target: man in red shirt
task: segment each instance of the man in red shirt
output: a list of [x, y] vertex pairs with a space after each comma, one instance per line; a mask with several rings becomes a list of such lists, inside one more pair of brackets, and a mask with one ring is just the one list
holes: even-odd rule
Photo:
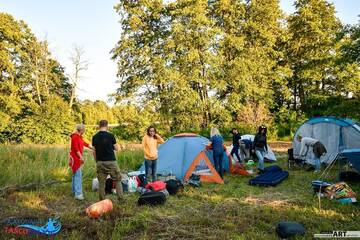
[[84, 147], [91, 149], [90, 145], [84, 141], [82, 137], [85, 132], [85, 125], [79, 123], [76, 127], [76, 132], [71, 135], [71, 150], [69, 156], [69, 165], [72, 169], [73, 174], [72, 179], [72, 191], [75, 195], [75, 199], [81, 200], [85, 199], [84, 198], [82, 190], [82, 178], [81, 165], [84, 163], [83, 154]]

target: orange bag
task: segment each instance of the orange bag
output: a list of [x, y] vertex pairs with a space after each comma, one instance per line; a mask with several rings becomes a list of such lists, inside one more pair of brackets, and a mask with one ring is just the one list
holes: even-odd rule
[[103, 214], [109, 212], [113, 210], [113, 205], [111, 200], [110, 199], [106, 199], [104, 200], [103, 200], [93, 204], [86, 209], [86, 213], [89, 217], [93, 218], [97, 218], [101, 216]]
[[231, 165], [230, 172], [232, 174], [239, 175], [243, 175], [247, 176], [250, 175], [246, 169], [246, 167], [242, 164], [237, 163], [232, 166]]

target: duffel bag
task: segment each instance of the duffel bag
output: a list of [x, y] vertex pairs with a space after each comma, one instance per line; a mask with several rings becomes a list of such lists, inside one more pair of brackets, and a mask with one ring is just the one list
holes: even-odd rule
[[138, 200], [138, 204], [141, 205], [149, 204], [150, 205], [157, 205], [164, 204], [166, 201], [166, 195], [162, 192], [156, 192], [152, 191], [150, 192], [146, 192], [142, 194], [141, 195]]

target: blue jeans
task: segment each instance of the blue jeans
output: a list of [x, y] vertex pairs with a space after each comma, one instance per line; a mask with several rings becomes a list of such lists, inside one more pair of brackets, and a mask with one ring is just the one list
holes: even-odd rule
[[264, 161], [265, 151], [260, 149], [255, 149], [255, 153], [258, 159], [258, 166], [257, 168], [261, 170], [264, 170]]
[[150, 173], [152, 177], [152, 181], [156, 181], [156, 173], [157, 163], [157, 159], [155, 160], [149, 160], [145, 159], [145, 173], [147, 181], [151, 180], [150, 179]]
[[315, 161], [315, 170], [320, 171], [321, 167], [321, 165], [320, 158], [315, 157], [314, 159]]
[[221, 178], [223, 178], [223, 163], [222, 165], [223, 157], [223, 153], [219, 154], [221, 153], [214, 153], [213, 157], [214, 159], [214, 163], [216, 171], [218, 172]]
[[75, 197], [76, 196], [82, 195], [82, 175], [81, 168], [79, 168], [72, 177], [72, 192], [75, 193]]
[[235, 155], [237, 158], [240, 163], [241, 161], [241, 159], [238, 152], [239, 152], [239, 147], [237, 146], [233, 146], [233, 147], [230, 154], [232, 157], [235, 153]]

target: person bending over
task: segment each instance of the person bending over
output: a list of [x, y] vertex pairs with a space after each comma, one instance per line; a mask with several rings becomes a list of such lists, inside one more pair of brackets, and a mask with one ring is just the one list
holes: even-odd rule
[[315, 167], [315, 172], [319, 172], [321, 168], [321, 166], [320, 157], [325, 154], [326, 154], [327, 151], [324, 145], [318, 140], [313, 138], [307, 137], [302, 137], [300, 134], [299, 136], [298, 134], [297, 139], [301, 144], [300, 155], [301, 158], [305, 158], [308, 152], [310, 146], [311, 147], [313, 148]]

